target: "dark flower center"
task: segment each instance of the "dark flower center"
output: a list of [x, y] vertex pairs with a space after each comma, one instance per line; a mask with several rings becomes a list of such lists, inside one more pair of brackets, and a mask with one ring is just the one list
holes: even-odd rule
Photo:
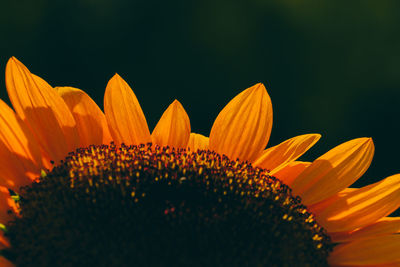
[[324, 230], [315, 222], [314, 218], [301, 203], [299, 198], [293, 197], [289, 188], [263, 170], [242, 162], [234, 161], [210, 151], [189, 152], [185, 150], [155, 147], [149, 144], [138, 146], [93, 146], [72, 152], [60, 165], [31, 185], [22, 188], [19, 196], [20, 216], [8, 223], [6, 235], [10, 240], [11, 248], [3, 251], [4, 255], [18, 266], [275, 266], [324, 266], [332, 245]]

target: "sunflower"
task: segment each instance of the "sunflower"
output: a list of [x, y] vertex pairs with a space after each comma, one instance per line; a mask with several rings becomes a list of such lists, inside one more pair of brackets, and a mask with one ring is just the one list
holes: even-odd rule
[[70, 266], [74, 265], [103, 266], [147, 265], [180, 266], [298, 265], [313, 266], [400, 266], [400, 217], [387, 217], [400, 206], [400, 175], [394, 175], [362, 188], [349, 187], [362, 176], [372, 161], [374, 146], [371, 138], [358, 138], [335, 147], [311, 163], [296, 160], [320, 139], [320, 134], [300, 135], [266, 149], [272, 126], [272, 103], [263, 84], [254, 85], [233, 98], [218, 115], [208, 137], [191, 132], [190, 121], [182, 105], [176, 100], [168, 107], [151, 133], [140, 105], [129, 85], [117, 74], [107, 84], [104, 100], [104, 113], [84, 91], [70, 87], [52, 87], [44, 80], [33, 74], [17, 59], [11, 57], [6, 68], [6, 86], [14, 111], [0, 99], [0, 211], [2, 255], [0, 262], [4, 266]]

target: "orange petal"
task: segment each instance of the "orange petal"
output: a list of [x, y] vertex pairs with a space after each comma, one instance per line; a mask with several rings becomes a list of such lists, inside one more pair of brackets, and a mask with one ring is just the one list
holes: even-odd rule
[[399, 251], [400, 245], [400, 235], [390, 235], [364, 240], [359, 240], [339, 245], [334, 248], [333, 252], [329, 255], [328, 262], [330, 265], [337, 266], [348, 266], [346, 265], [364, 266], [382, 264], [389, 264], [395, 262], [400, 262], [400, 255]]
[[320, 139], [321, 135], [319, 134], [306, 134], [304, 135], [297, 136], [283, 142], [278, 145], [269, 148], [265, 150], [259, 158], [257, 158], [254, 164], [257, 167], [263, 168], [271, 171], [279, 166], [295, 160], [305, 153], [309, 149]]
[[307, 206], [308, 210], [312, 213], [314, 214], [318, 214], [337, 201], [341, 198], [342, 198], [346, 197], [349, 193], [354, 192], [359, 189], [357, 188], [347, 188], [343, 190], [336, 194], [317, 203]]
[[66, 104], [53, 88], [37, 76], [33, 76], [25, 66], [15, 58], [13, 56], [8, 62], [6, 68], [6, 86], [11, 101], [16, 112], [30, 128], [41, 146], [46, 152], [52, 160], [57, 161], [64, 159], [67, 154], [77, 148], [79, 141], [79, 136], [75, 126], [75, 121]]
[[31, 74], [31, 75], [35, 82], [37, 86], [37, 87], [42, 88], [51, 88], [53, 87], [46, 82], [48, 81], [46, 81], [42, 78], [32, 73]]
[[350, 191], [342, 196], [335, 199], [326, 207], [318, 212], [316, 212], [316, 219], [322, 226], [330, 232], [337, 232], [353, 230], [373, 223], [385, 216], [389, 215], [400, 206], [400, 174], [399, 174], [388, 177], [381, 181], [371, 185], [366, 186], [362, 188]]
[[195, 152], [198, 150], [204, 150], [208, 149], [209, 143], [209, 138], [203, 135], [195, 133], [191, 133], [189, 139], [187, 147], [191, 150], [189, 151]]
[[5, 258], [1, 256], [0, 257], [0, 266], [5, 267], [15, 267], [15, 265]]
[[[4, 236], [4, 232], [2, 231], [0, 231], [0, 251], [2, 250], [10, 247], [10, 243], [8, 239]], [[0, 256], [0, 266], [2, 266], [4, 265], [1, 265], [2, 261], [1, 260], [2, 257]]]
[[281, 167], [273, 169], [275, 170], [270, 173], [270, 175], [274, 176], [286, 184], [290, 186], [295, 179], [309, 166], [312, 164], [309, 162], [294, 161], [286, 164]]
[[105, 116], [95, 102], [83, 91], [79, 89], [70, 87], [55, 87], [69, 108], [75, 120], [80, 139], [80, 147], [87, 147], [90, 145], [108, 144], [112, 141]]
[[10, 221], [13, 217], [9, 211], [13, 211], [15, 215], [16, 214], [18, 213], [18, 209], [14, 201], [11, 197], [9, 191], [6, 187], [2, 186], [0, 186], [0, 222], [1, 224], [5, 224]]
[[393, 234], [400, 233], [400, 217], [384, 217], [376, 222], [354, 231], [346, 232], [341, 232], [329, 233], [330, 237], [333, 242], [347, 242], [357, 240], [374, 238], [374, 237]]
[[124, 143], [127, 145], [136, 145], [151, 142], [151, 138], [146, 119], [138, 101], [135, 95], [127, 83], [116, 73], [109, 81], [105, 92], [104, 105], [105, 114], [113, 140], [118, 144]]
[[21, 119], [19, 119], [11, 108], [0, 99], [0, 159], [0, 184], [17, 191], [19, 190], [20, 186], [26, 185], [31, 183], [33, 179], [37, 178], [40, 174], [42, 158], [39, 145], [30, 131]]
[[168, 146], [176, 148], [186, 148], [189, 140], [190, 132], [190, 121], [188, 115], [179, 101], [175, 100], [166, 110], [155, 127], [151, 135], [153, 143], [154, 143], [160, 146]]
[[318, 202], [335, 194], [354, 183], [360, 177], [361, 177], [368, 168], [372, 160], [374, 152], [374, 146], [371, 138], [359, 138], [344, 143], [332, 149], [317, 159], [302, 173], [297, 178], [292, 184], [293, 194], [302, 196], [302, 203], [306, 205], [310, 205]]
[[270, 136], [272, 125], [272, 105], [271, 100], [263, 84], [259, 83], [245, 90], [231, 100], [219, 114], [213, 125], [210, 133], [209, 146], [210, 150], [213, 150], [220, 154], [224, 154], [234, 160], [238, 158], [243, 161], [248, 161], [253, 162], [260, 154], [267, 144]]

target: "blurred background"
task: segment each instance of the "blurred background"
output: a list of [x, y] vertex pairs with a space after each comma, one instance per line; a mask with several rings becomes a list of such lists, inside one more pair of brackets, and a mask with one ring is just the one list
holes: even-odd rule
[[[3, 72], [8, 58], [15, 55], [34, 73], [44, 78], [53, 86], [72, 86], [83, 89], [102, 107], [104, 90], [109, 79], [117, 72], [130, 84], [139, 100], [152, 130], [166, 107], [176, 98], [183, 104], [191, 120], [192, 131], [208, 135], [215, 118], [229, 100], [244, 89], [260, 81], [265, 84], [273, 101], [274, 123], [269, 146], [275, 145], [288, 138], [304, 133], [321, 133], [323, 137], [302, 159], [311, 160], [335, 146], [347, 140], [365, 136], [372, 137], [376, 146], [375, 158], [367, 174], [355, 184], [361, 186], [400, 172], [399, 158], [400, 144], [399, 136], [400, 68], [400, 0], [331, 1], [305, 0], [245, 0], [240, 1], [218, 0], [139, 1], [135, 0], [71, 0], [67, 1], [39, 0], [34, 1], [24, 0], [14, 1], [2, 0], [0, 6], [0, 65]], [[8, 102], [3, 75], [1, 75], [0, 97]]]

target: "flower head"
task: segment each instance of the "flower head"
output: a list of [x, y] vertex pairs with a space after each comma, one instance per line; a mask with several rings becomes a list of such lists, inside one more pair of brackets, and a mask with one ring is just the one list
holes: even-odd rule
[[44, 266], [81, 264], [92, 265], [230, 265], [309, 264], [313, 265], [364, 266], [400, 264], [399, 246], [400, 217], [386, 217], [400, 206], [400, 175], [394, 175], [374, 184], [359, 188], [348, 187], [362, 176], [372, 161], [374, 146], [371, 138], [358, 138], [339, 145], [312, 162], [304, 162], [296, 160], [320, 139], [319, 133], [296, 136], [273, 147], [266, 148], [272, 128], [272, 106], [270, 98], [263, 84], [257, 84], [245, 90], [230, 101], [214, 121], [209, 137], [191, 132], [189, 117], [180, 102], [176, 100], [168, 107], [151, 133], [137, 98], [127, 83], [117, 73], [108, 83], [104, 98], [104, 113], [84, 91], [70, 87], [52, 87], [40, 77], [34, 75], [17, 59], [11, 58], [6, 67], [6, 85], [14, 110], [0, 100], [0, 157], [6, 160], [0, 161], [0, 220], [3, 231], [0, 241], [3, 245], [3, 264], [36, 265]]

